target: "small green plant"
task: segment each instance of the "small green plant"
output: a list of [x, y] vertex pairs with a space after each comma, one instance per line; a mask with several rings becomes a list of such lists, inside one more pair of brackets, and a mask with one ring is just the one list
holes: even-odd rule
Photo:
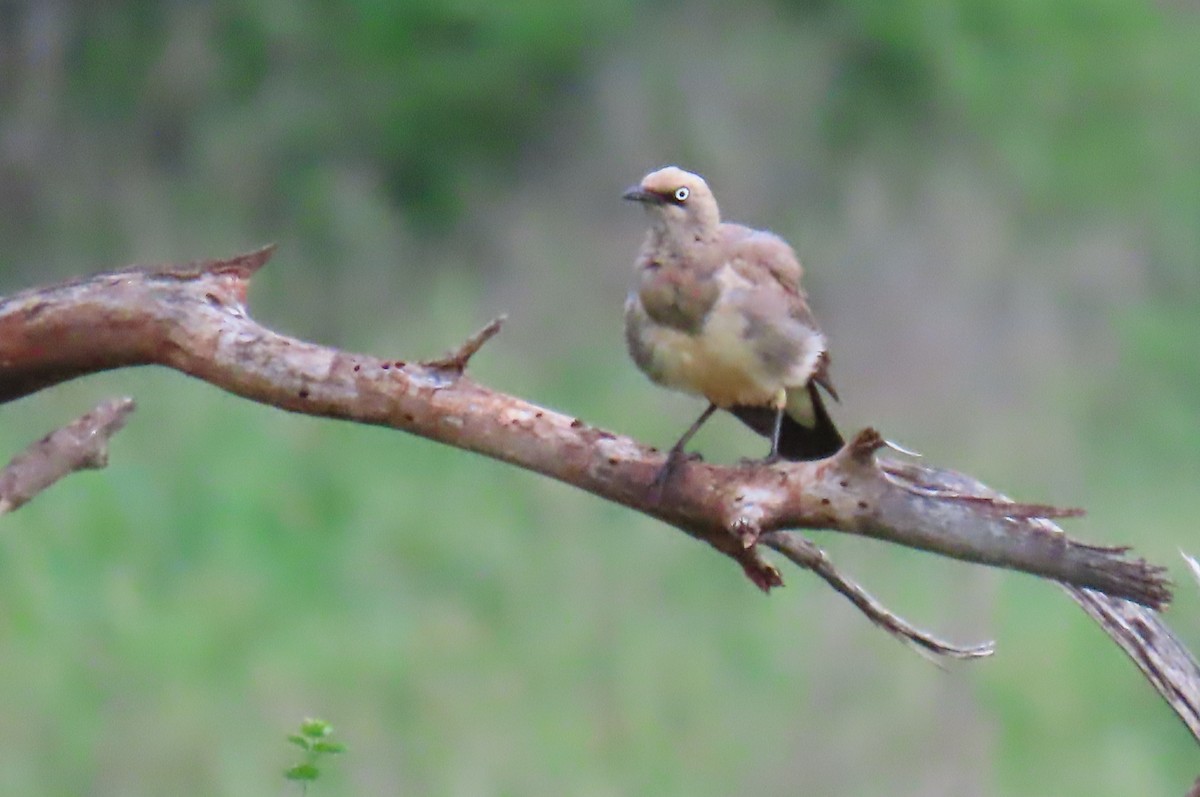
[[299, 732], [287, 735], [289, 742], [301, 748], [304, 752], [304, 757], [300, 762], [288, 768], [284, 773], [285, 779], [300, 783], [301, 795], [305, 795], [309, 784], [318, 780], [320, 773], [318, 763], [326, 756], [345, 752], [346, 747], [332, 739], [333, 727], [323, 720], [306, 717], [301, 723]]

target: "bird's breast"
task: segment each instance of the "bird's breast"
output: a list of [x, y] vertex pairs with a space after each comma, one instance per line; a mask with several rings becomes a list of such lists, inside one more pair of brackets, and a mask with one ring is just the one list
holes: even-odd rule
[[646, 261], [640, 270], [637, 294], [645, 313], [657, 323], [691, 333], [697, 332], [719, 296], [720, 287], [715, 281], [680, 263], [655, 258]]
[[740, 405], [772, 405], [781, 400], [783, 387], [780, 376], [771, 373], [748, 336], [747, 318], [735, 306], [722, 302], [714, 303], [693, 332], [658, 322], [647, 311], [636, 292], [630, 297], [626, 314], [626, 334], [631, 355], [639, 367], [653, 380], [667, 387], [702, 396], [721, 407]]

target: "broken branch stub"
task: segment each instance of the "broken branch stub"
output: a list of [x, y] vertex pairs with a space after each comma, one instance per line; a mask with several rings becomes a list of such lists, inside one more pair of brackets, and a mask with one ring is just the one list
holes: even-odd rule
[[62, 478], [79, 470], [104, 468], [108, 461], [108, 440], [124, 426], [135, 405], [132, 398], [121, 398], [103, 402], [91, 411], [33, 443], [11, 460], [0, 472], [0, 515], [17, 509]]

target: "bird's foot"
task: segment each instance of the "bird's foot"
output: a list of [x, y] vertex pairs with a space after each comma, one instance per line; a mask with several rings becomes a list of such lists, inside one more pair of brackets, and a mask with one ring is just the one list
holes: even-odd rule
[[689, 454], [678, 448], [669, 449], [665, 463], [659, 470], [650, 486], [648, 495], [651, 503], [656, 504], [661, 503], [666, 487], [678, 469], [681, 464], [689, 460], [700, 458], [698, 454]]
[[738, 466], [742, 468], [754, 468], [764, 466], [770, 466], [789, 461], [791, 461], [779, 454], [769, 454], [761, 458], [755, 458], [743, 457], [738, 460]]

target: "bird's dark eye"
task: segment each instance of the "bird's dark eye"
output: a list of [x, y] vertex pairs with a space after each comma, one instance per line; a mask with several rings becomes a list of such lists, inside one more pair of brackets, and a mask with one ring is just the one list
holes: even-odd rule
[[681, 186], [676, 189], [673, 196], [676, 202], [681, 203], [685, 202], [690, 197], [690, 190], [685, 186]]

